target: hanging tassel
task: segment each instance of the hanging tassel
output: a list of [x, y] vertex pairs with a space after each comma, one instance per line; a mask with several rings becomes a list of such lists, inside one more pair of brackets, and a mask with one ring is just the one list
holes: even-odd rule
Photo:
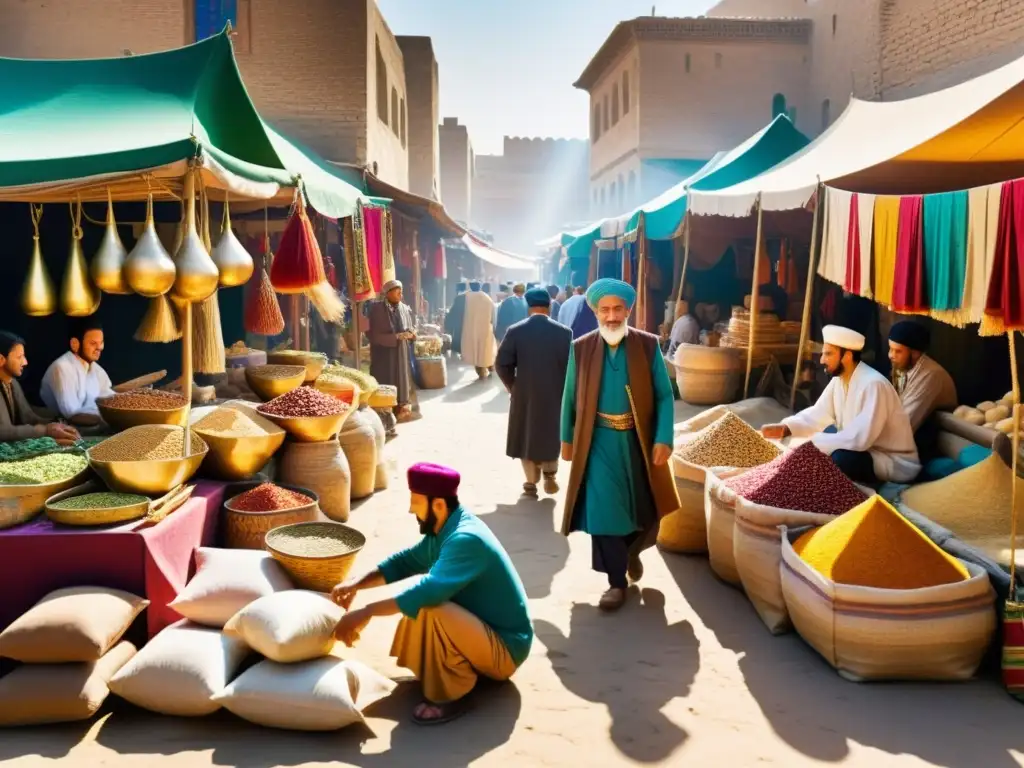
[[273, 259], [269, 235], [267, 207], [264, 211], [265, 226], [262, 263], [259, 269], [259, 275], [248, 283], [246, 290], [246, 297], [243, 322], [245, 330], [250, 333], [267, 336], [276, 336], [284, 330], [285, 323], [278, 298], [274, 290], [267, 270]]
[[177, 315], [166, 295], [161, 295], [151, 300], [147, 311], [133, 338], [141, 342], [160, 343], [167, 343], [183, 338]]
[[295, 208], [287, 223], [270, 270], [270, 277], [273, 288], [281, 294], [307, 294], [322, 319], [328, 322], [336, 322], [343, 317], [344, 307], [334, 288], [327, 282], [322, 255], [300, 195]]
[[[210, 374], [217, 374], [226, 372], [225, 349], [219, 308], [218, 289], [209, 296], [193, 306], [192, 348], [193, 368], [195, 373]], [[200, 234], [204, 247], [209, 248], [210, 238], [208, 198], [204, 187], [200, 195], [201, 225]]]

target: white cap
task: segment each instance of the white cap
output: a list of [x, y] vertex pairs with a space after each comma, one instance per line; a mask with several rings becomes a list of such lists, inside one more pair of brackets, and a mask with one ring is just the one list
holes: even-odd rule
[[862, 351], [866, 342], [865, 336], [851, 329], [842, 326], [834, 325], [828, 325], [823, 328], [822, 333], [824, 343], [847, 350], [854, 351]]

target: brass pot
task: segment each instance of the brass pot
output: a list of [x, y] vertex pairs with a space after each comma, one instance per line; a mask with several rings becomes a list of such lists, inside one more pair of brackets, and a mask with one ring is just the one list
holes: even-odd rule
[[267, 353], [268, 364], [283, 365], [302, 365], [306, 367], [305, 383], [312, 383], [321, 375], [328, 362], [327, 356], [323, 353], [297, 350], [280, 350]]
[[354, 411], [351, 407], [341, 413], [327, 416], [305, 417], [284, 417], [271, 415], [260, 411], [260, 415], [272, 421], [286, 431], [291, 437], [300, 442], [325, 442], [333, 438], [337, 435], [348, 416]]
[[37, 234], [34, 238], [33, 250], [28, 271], [22, 291], [20, 304], [23, 312], [28, 316], [39, 317], [51, 315], [56, 311], [57, 303], [54, 286], [44, 262], [41, 251], [39, 238]]
[[[204, 441], [202, 450], [196, 452], [187, 457], [170, 459], [127, 461], [99, 461], [91, 458], [91, 449], [88, 453], [91, 467], [112, 490], [125, 493], [136, 493], [153, 496], [159, 496], [188, 481], [198, 470], [209, 450]], [[168, 425], [166, 429], [180, 429]]]
[[185, 189], [185, 223], [181, 244], [174, 257], [176, 272], [172, 293], [174, 298], [193, 303], [201, 302], [210, 297], [217, 289], [219, 280], [219, 273], [197, 230], [195, 206], [195, 185], [194, 174], [190, 172], [186, 178]]
[[108, 201], [107, 218], [103, 240], [90, 266], [90, 272], [93, 282], [100, 291], [116, 295], [125, 295], [133, 293], [124, 276], [124, 267], [128, 254], [120, 238], [114, 217], [112, 203], [108, 190]]
[[290, 365], [286, 367], [295, 369], [293, 375], [283, 378], [267, 378], [260, 376], [260, 370], [265, 366], [253, 366], [245, 368], [245, 378], [249, 388], [265, 402], [285, 394], [303, 385], [306, 375], [306, 369], [302, 366]]
[[232, 481], [245, 480], [260, 471], [284, 442], [287, 432], [281, 431], [258, 436], [229, 437], [210, 433], [194, 427], [192, 428], [210, 447], [203, 465], [204, 473], [219, 479]]
[[68, 261], [62, 280], [61, 295], [61, 309], [65, 315], [73, 317], [82, 317], [91, 315], [97, 310], [100, 303], [101, 294], [91, 283], [81, 243], [81, 231], [76, 226], [76, 231], [73, 235]]
[[188, 418], [188, 404], [174, 409], [149, 410], [109, 408], [105, 403], [105, 398], [95, 400], [101, 417], [116, 433], [133, 427], [145, 425], [170, 425], [184, 427]]
[[229, 203], [225, 200], [224, 215], [224, 221], [221, 236], [211, 255], [213, 260], [219, 271], [219, 286], [224, 287], [233, 287], [245, 284], [253, 274], [254, 268], [253, 259], [233, 232], [230, 218]]
[[153, 298], [165, 294], [173, 286], [175, 278], [175, 265], [160, 240], [157, 234], [153, 217], [153, 198], [151, 193], [148, 197], [146, 220], [141, 234], [125, 262], [123, 272], [126, 282], [131, 290], [144, 297]]

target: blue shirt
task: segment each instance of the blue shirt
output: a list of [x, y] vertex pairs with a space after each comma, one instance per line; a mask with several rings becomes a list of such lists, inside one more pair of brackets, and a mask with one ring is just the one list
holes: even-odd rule
[[471, 612], [498, 634], [516, 665], [521, 664], [528, 656], [534, 634], [527, 606], [527, 597], [520, 578], [504, 548], [484, 522], [460, 506], [451, 513], [438, 535], [425, 537], [417, 544], [388, 558], [377, 567], [388, 584], [416, 575], [423, 575], [415, 584], [397, 596], [396, 601], [403, 615], [414, 619], [423, 607], [435, 607], [450, 601]]
[[567, 327], [571, 327], [580, 309], [580, 305], [585, 303], [585, 296], [577, 294], [566, 298], [561, 304], [559, 312], [559, 322]]

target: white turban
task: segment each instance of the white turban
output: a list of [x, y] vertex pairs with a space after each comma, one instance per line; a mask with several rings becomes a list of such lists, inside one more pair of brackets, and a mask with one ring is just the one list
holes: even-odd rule
[[863, 351], [866, 341], [865, 336], [851, 329], [842, 326], [834, 325], [826, 325], [822, 331], [823, 339], [824, 343], [847, 350], [854, 351]]

